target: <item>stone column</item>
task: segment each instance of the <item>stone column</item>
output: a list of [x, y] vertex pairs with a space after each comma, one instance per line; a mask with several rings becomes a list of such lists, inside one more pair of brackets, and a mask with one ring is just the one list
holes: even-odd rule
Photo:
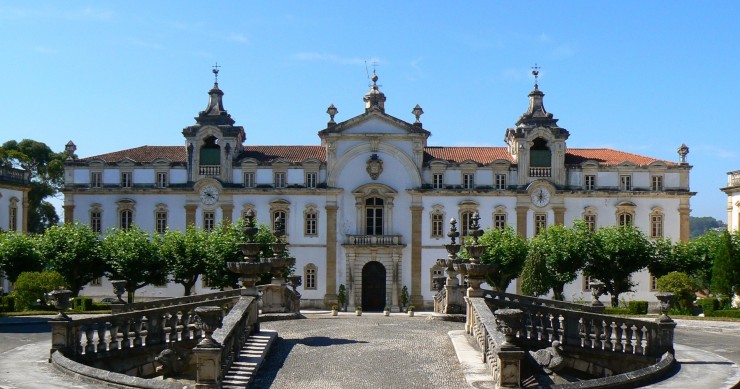
[[74, 213], [75, 205], [63, 205], [64, 213], [64, 222], [65, 224], [69, 223], [70, 224], [74, 222]]
[[336, 251], [337, 225], [337, 205], [335, 204], [327, 204], [325, 207], [327, 216], [326, 229], [326, 289], [324, 299], [324, 305], [330, 307], [337, 303], [336, 265], [337, 255]]
[[223, 204], [222, 206], [221, 204], [222, 214], [222, 218], [223, 224], [231, 224], [232, 222], [232, 216], [234, 207], [233, 204]]
[[527, 231], [527, 213], [529, 208], [524, 206], [516, 206], [517, 230], [517, 234], [522, 237], [526, 239]]
[[401, 253], [394, 251], [392, 254], [392, 264], [393, 268], [391, 270], [392, 272], [391, 301], [385, 305], [394, 306], [400, 306], [399, 293], [400, 271], [401, 271], [400, 267]]
[[679, 211], [680, 225], [680, 240], [683, 242], [688, 242], [690, 238], [690, 212], [689, 197], [685, 197], [680, 199]]
[[196, 215], [197, 205], [185, 205], [186, 217], [186, 227], [191, 225], [195, 226], [196, 224]]
[[554, 214], [554, 224], [557, 225], [563, 226], [564, 224], [564, 220], [565, 208], [563, 207], [552, 207]]
[[423, 207], [419, 205], [411, 205], [411, 223], [412, 227], [411, 236], [411, 268], [412, 282], [411, 289], [410, 304], [419, 308], [423, 306], [423, 298], [421, 294], [421, 237], [422, 213]]

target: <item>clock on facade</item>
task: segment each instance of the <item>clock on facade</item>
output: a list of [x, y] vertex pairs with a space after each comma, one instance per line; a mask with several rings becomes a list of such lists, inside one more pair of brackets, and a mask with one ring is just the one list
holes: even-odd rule
[[212, 205], [216, 203], [219, 195], [218, 190], [215, 186], [210, 185], [203, 187], [200, 191], [200, 198], [203, 204], [208, 205]]
[[551, 199], [551, 195], [548, 189], [544, 188], [538, 188], [532, 193], [531, 197], [533, 204], [539, 207], [543, 207], [547, 205]]

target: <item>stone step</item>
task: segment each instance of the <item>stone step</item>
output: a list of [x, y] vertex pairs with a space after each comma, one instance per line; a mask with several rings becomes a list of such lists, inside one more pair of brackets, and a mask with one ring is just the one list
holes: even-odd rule
[[242, 388], [246, 388], [253, 379], [255, 375], [265, 358], [273, 341], [278, 336], [276, 331], [263, 330], [249, 337], [242, 348], [238, 357], [234, 362], [229, 370], [225, 374], [222, 387], [231, 389]]

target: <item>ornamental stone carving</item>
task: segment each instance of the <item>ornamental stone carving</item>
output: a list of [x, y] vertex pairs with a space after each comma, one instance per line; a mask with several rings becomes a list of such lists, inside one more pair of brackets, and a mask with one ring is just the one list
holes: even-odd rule
[[379, 158], [377, 154], [372, 154], [371, 158], [367, 160], [367, 165], [366, 169], [368, 173], [372, 180], [376, 180], [383, 171], [383, 161]]

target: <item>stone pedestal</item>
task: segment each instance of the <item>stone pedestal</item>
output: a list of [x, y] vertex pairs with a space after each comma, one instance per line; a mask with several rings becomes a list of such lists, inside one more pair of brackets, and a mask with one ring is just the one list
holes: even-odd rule
[[496, 383], [498, 388], [519, 388], [521, 379], [521, 364], [525, 354], [523, 350], [513, 345], [504, 345], [497, 353], [499, 373], [498, 378]]
[[262, 313], [283, 313], [287, 312], [283, 297], [284, 295], [283, 290], [286, 288], [281, 284], [272, 283], [274, 284], [269, 284], [262, 287], [263, 291], [262, 298]]
[[461, 314], [465, 313], [466, 308], [464, 288], [458, 285], [445, 285], [446, 295], [446, 300], [443, 314], [444, 313], [449, 314]]
[[[52, 341], [50, 352], [50, 357], [55, 351], [59, 350], [63, 352], [69, 347], [73, 347], [75, 338], [73, 329], [72, 322], [68, 320], [51, 320], [49, 323], [51, 327]], [[51, 358], [49, 358], [49, 362], [51, 362]]]
[[193, 353], [196, 359], [197, 372], [196, 373], [196, 383], [195, 388], [200, 389], [217, 389], [221, 387], [220, 383], [221, 369], [221, 347], [200, 347], [200, 346], [193, 349]]

